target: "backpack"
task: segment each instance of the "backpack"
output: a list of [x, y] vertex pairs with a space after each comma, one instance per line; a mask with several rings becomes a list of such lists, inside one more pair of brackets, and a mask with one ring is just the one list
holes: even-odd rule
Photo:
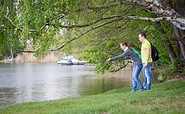
[[131, 46], [132, 51], [138, 55], [141, 60], [141, 55], [140, 54], [137, 50], [132, 47]]
[[159, 58], [159, 53], [156, 47], [151, 43], [151, 53], [152, 59], [153, 61], [157, 61]]

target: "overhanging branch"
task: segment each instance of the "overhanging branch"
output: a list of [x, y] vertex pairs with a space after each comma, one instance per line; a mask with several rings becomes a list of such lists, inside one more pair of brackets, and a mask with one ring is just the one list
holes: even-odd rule
[[125, 0], [128, 2], [135, 3], [139, 6], [143, 8], [149, 12], [159, 15], [161, 15], [161, 16], [166, 18], [163, 18], [169, 21], [171, 21], [171, 23], [177, 27], [182, 30], [185, 30], [185, 17], [183, 17], [179, 14], [173, 9], [167, 6], [167, 2], [163, 1], [162, 3], [162, 0]]
[[[87, 27], [95, 24], [101, 21], [115, 18], [121, 18], [126, 20], [130, 19], [131, 20], [140, 20], [154, 22], [159, 22], [164, 20], [172, 22], [174, 24], [178, 24], [183, 22], [184, 23], [185, 23], [185, 19], [181, 18], [177, 18], [167, 17], [168, 16], [154, 18], [148, 17], [133, 16], [121, 15], [114, 15], [107, 17], [103, 17], [91, 23], [82, 25], [70, 25], [72, 26], [68, 25], [70, 26], [66, 25], [61, 25], [61, 28], [78, 28]], [[181, 29], [185, 29], [185, 24], [184, 26], [180, 25], [182, 26], [178, 25], [181, 27], [183, 28]]]
[[56, 48], [50, 49], [50, 51], [55, 51], [61, 49], [66, 45], [81, 37], [88, 33], [89, 32], [93, 30], [101, 27], [111, 23], [114, 22], [121, 20], [123, 18], [119, 17], [121, 18], [114, 19], [112, 20], [98, 25], [90, 28], [82, 33], [80, 35], [73, 38], [67, 41], [60, 46]]
[[61, 25], [61, 28], [78, 28], [87, 27], [95, 24], [101, 21], [115, 18], [119, 18], [122, 16], [118, 15], [114, 15], [107, 17], [103, 17], [97, 20], [96, 20], [93, 22], [87, 24], [77, 25]]
[[[175, 21], [177, 20], [170, 18], [172, 17], [161, 17], [153, 18], [147, 17], [131, 16], [126, 16], [116, 15], [112, 15], [114, 16], [104, 18], [104, 19], [117, 18], [110, 21], [100, 24], [96, 26], [92, 27], [85, 31], [81, 34], [80, 35], [75, 37], [70, 40], [67, 41], [60, 46], [56, 48], [50, 49], [50, 51], [54, 51], [58, 50], [62, 48], [66, 45], [79, 38], [91, 31], [95, 29], [99, 28], [103, 26], [111, 23], [116, 21], [123, 20], [131, 20], [129, 19], [136, 20], [141, 20], [153, 22], [158, 22], [164, 20], [171, 21]], [[93, 23], [85, 25], [76, 25], [68, 26], [64, 26], [62, 27], [69, 28], [73, 28], [84, 27], [89, 26], [95, 24]], [[101, 19], [94, 22], [96, 23], [101, 20]]]

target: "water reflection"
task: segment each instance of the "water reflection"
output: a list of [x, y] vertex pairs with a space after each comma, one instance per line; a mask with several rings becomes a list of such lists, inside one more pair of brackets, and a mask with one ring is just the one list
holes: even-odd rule
[[39, 101], [50, 100], [71, 97], [77, 97], [83, 95], [87, 95], [100, 93], [116, 88], [120, 88], [124, 86], [129, 86], [131, 78], [131, 73], [130, 69], [126, 69], [123, 71], [118, 73], [113, 76], [97, 76], [96, 72], [89, 71], [95, 66], [62, 66], [54, 64], [0, 64], [0, 106], [4, 106], [8, 104], [20, 103], [24, 102]]
[[120, 78], [114, 77], [110, 78], [112, 77], [107, 77], [109, 78], [105, 77], [101, 78], [89, 79], [89, 77], [88, 77], [84, 79], [82, 84], [81, 84], [79, 88], [79, 92], [81, 92], [81, 94], [86, 95], [96, 94], [105, 92], [106, 91], [110, 90], [110, 88], [120, 88], [124, 86], [128, 86], [130, 85], [130, 81], [120, 80]]

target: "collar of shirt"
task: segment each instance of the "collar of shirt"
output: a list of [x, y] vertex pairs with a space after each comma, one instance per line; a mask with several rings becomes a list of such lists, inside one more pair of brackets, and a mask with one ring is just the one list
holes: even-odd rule
[[127, 47], [123, 50], [125, 51], [129, 48]]
[[146, 41], [146, 39], [144, 39], [142, 43], [145, 43]]

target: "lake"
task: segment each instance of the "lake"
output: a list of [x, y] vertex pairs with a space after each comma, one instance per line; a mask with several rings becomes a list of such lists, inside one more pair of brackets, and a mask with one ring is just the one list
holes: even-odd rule
[[37, 102], [42, 101], [59, 99], [63, 98], [76, 97], [87, 95], [97, 94], [101, 93], [117, 88], [121, 88], [127, 86], [131, 86], [131, 67], [125, 69], [120, 72], [112, 74], [106, 75], [99, 75], [91, 70], [95, 67], [93, 66], [79, 65], [63, 66], [51, 63], [52, 64], [36, 64], [30, 63], [18, 64], [12, 63], [8, 64], [4, 64], [0, 63], [0, 106], [3, 106], [11, 104], [26, 102]]

